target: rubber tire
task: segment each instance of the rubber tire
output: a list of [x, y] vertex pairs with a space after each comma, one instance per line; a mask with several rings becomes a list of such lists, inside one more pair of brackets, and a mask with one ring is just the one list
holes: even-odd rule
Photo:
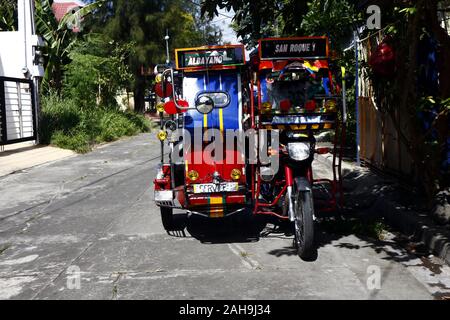
[[173, 231], [175, 228], [175, 223], [174, 219], [173, 210], [172, 208], [164, 207], [160, 207], [161, 214], [161, 218], [163, 226], [166, 231]]
[[294, 202], [294, 209], [297, 217], [297, 210], [299, 210], [298, 214], [302, 215], [304, 235], [303, 236], [303, 244], [302, 246], [299, 240], [297, 231], [298, 225], [297, 226], [298, 220], [294, 221], [295, 238], [295, 242], [297, 249], [297, 254], [301, 259], [308, 260], [313, 257], [315, 253], [314, 240], [314, 213], [313, 198], [312, 191], [300, 191], [297, 186], [299, 181], [296, 178], [293, 192]]

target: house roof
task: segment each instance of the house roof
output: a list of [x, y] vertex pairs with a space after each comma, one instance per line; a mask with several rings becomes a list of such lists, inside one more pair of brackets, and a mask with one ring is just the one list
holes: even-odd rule
[[75, 8], [85, 6], [86, 4], [79, 0], [55, 0], [52, 5], [52, 8], [56, 18], [59, 21], [63, 18], [66, 13]]

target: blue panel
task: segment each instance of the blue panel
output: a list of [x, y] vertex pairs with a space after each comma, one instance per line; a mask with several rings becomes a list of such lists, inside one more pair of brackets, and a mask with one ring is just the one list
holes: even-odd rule
[[[212, 92], [219, 91], [220, 89], [220, 75], [217, 73], [213, 73], [209, 72], [205, 77], [206, 81], [206, 91], [210, 91]], [[217, 109], [215, 109], [210, 113], [208, 115], [208, 128], [220, 128], [219, 119], [219, 113]]]
[[[195, 101], [197, 93], [204, 90], [204, 74], [190, 74], [184, 78], [184, 84], [183, 93], [184, 97], [189, 103], [190, 108], [195, 106]], [[203, 126], [203, 114], [201, 114], [195, 110], [188, 110], [185, 115], [185, 128], [193, 134], [193, 130], [196, 125]]]
[[[195, 100], [199, 93], [203, 92], [206, 87], [206, 91], [223, 91], [228, 93], [230, 97], [230, 103], [227, 107], [223, 108], [223, 115], [224, 129], [238, 129], [240, 121], [239, 116], [238, 76], [236, 73], [224, 72], [225, 73], [211, 72], [207, 75], [203, 73], [193, 74], [185, 74], [183, 93], [192, 108], [194, 106]], [[195, 110], [189, 110], [185, 115], [185, 128], [189, 130], [192, 134], [194, 131], [194, 127], [200, 124], [203, 128], [204, 115]], [[215, 108], [211, 113], [207, 115], [208, 123], [208, 128], [220, 128], [220, 112], [218, 108]]]
[[266, 102], [269, 102], [267, 90], [267, 86], [266, 77], [267, 76], [263, 75], [260, 78], [261, 96], [261, 101], [262, 103]]
[[222, 89], [229, 94], [230, 98], [230, 103], [227, 107], [223, 109], [224, 125], [224, 129], [239, 129], [240, 120], [239, 117], [239, 95], [238, 89], [239, 91], [238, 82], [238, 75], [233, 73], [234, 74], [224, 74], [222, 77]]

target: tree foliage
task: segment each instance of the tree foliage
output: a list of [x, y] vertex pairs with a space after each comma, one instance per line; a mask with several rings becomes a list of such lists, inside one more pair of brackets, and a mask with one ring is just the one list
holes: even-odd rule
[[[142, 71], [166, 60], [166, 45], [164, 38], [168, 32], [170, 39], [170, 52], [173, 60], [173, 48], [194, 46], [204, 44], [206, 38], [205, 29], [201, 30], [195, 18], [199, 8], [194, 3], [180, 0], [138, 0], [134, 1], [118, 0], [111, 0], [100, 10], [94, 16], [91, 22], [92, 29], [118, 42], [130, 42], [134, 43], [134, 49], [128, 60], [128, 64], [134, 76], [133, 86], [135, 107], [137, 111], [143, 111], [145, 91], [149, 85]], [[208, 34], [213, 30], [209, 29]]]
[[16, 31], [18, 26], [17, 25], [18, 21], [17, 20], [17, 1], [15, 0], [0, 0], [0, 31]]
[[[46, 44], [44, 50], [45, 64], [44, 62], [45, 72], [43, 83], [44, 90], [47, 91], [52, 89], [60, 92], [62, 87], [63, 67], [70, 62], [69, 54], [75, 43], [78, 35], [68, 28], [68, 23], [69, 19], [73, 19], [73, 13], [68, 13], [59, 23], [56, 19], [52, 9], [52, 5], [53, 1], [49, 0], [39, 0], [34, 2], [36, 9], [35, 20], [37, 32], [44, 39]], [[81, 16], [85, 16], [101, 6], [104, 1], [100, 0], [81, 9], [78, 13]]]
[[121, 89], [126, 88], [132, 80], [132, 75], [126, 62], [129, 56], [133, 51], [133, 43], [128, 43], [122, 44], [98, 34], [89, 34], [84, 37], [83, 40], [78, 42], [69, 55], [71, 61], [66, 68], [64, 86], [65, 94], [74, 100], [81, 108], [92, 108], [98, 105], [107, 106], [113, 106], [117, 105], [115, 98]]
[[[380, 79], [373, 76], [371, 80], [375, 88], [374, 98], [378, 101], [383, 101], [381, 111], [390, 115], [399, 136], [413, 159], [417, 183], [430, 199], [438, 189], [449, 185], [449, 164], [446, 158], [447, 167], [442, 170], [443, 153], [448, 158], [449, 148], [449, 128], [450, 66], [447, 61], [450, 54], [450, 37], [438, 23], [438, 8], [448, 8], [449, 4], [448, 0], [394, 0], [390, 1], [373, 1], [382, 8], [383, 33], [388, 34], [397, 53], [397, 71], [391, 79]], [[202, 4], [202, 13], [208, 16], [218, 15], [218, 8], [233, 9], [236, 14], [233, 21], [235, 30], [251, 48], [259, 38], [270, 36], [289, 36], [328, 35], [331, 40], [331, 46], [341, 54], [339, 64], [351, 67], [355, 62], [352, 53], [342, 54], [343, 49], [351, 44], [352, 32], [363, 26], [368, 3], [360, 7], [361, 0], [288, 0], [276, 1], [268, 0], [263, 2], [248, 0], [205, 0]], [[431, 91], [419, 83], [427, 71], [425, 63], [418, 58], [427, 54], [426, 50], [430, 50], [430, 41], [438, 44], [434, 53], [436, 58], [437, 88]], [[359, 37], [364, 38], [376, 31], [366, 30]], [[396, 114], [402, 114], [402, 123], [398, 121]], [[348, 105], [352, 110], [353, 101]], [[350, 86], [349, 93], [354, 89]]]
[[202, 13], [207, 16], [211, 17], [218, 14], [218, 8], [233, 9], [235, 13], [234, 20], [235, 30], [245, 43], [251, 46], [255, 45], [257, 40], [264, 37], [281, 36], [322, 35], [331, 35], [338, 45], [351, 31], [353, 22], [355, 19], [354, 0], [314, 0], [310, 1], [302, 0], [284, 0], [280, 1], [274, 0], [261, 1], [243, 0], [206, 0], [202, 2]]

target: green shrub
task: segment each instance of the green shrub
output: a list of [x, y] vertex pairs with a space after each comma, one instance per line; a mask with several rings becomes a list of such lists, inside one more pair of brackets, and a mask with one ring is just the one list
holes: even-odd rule
[[85, 133], [78, 131], [73, 132], [75, 133], [65, 133], [62, 131], [57, 131], [53, 133], [51, 142], [52, 144], [65, 149], [69, 149], [74, 151], [78, 153], [85, 153], [90, 152], [91, 148], [89, 136]]
[[58, 131], [65, 131], [65, 129], [69, 129], [75, 127], [80, 121], [80, 115], [75, 105], [70, 101], [63, 101], [55, 94], [50, 94], [50, 95], [42, 98], [41, 101], [40, 126], [39, 125], [40, 133], [40, 139], [41, 143], [47, 144], [51, 143], [52, 133]]
[[42, 97], [41, 102], [42, 107], [40, 121], [40, 139], [42, 144], [52, 144], [61, 148], [74, 150], [79, 153], [85, 153], [90, 151], [95, 144], [114, 141], [124, 136], [130, 136], [135, 135], [141, 132], [146, 132], [150, 131], [150, 122], [144, 116], [129, 112], [123, 112], [114, 108], [94, 107], [96, 108], [83, 109], [77, 106], [77, 103], [72, 99], [63, 99], [54, 94], [48, 96]]

